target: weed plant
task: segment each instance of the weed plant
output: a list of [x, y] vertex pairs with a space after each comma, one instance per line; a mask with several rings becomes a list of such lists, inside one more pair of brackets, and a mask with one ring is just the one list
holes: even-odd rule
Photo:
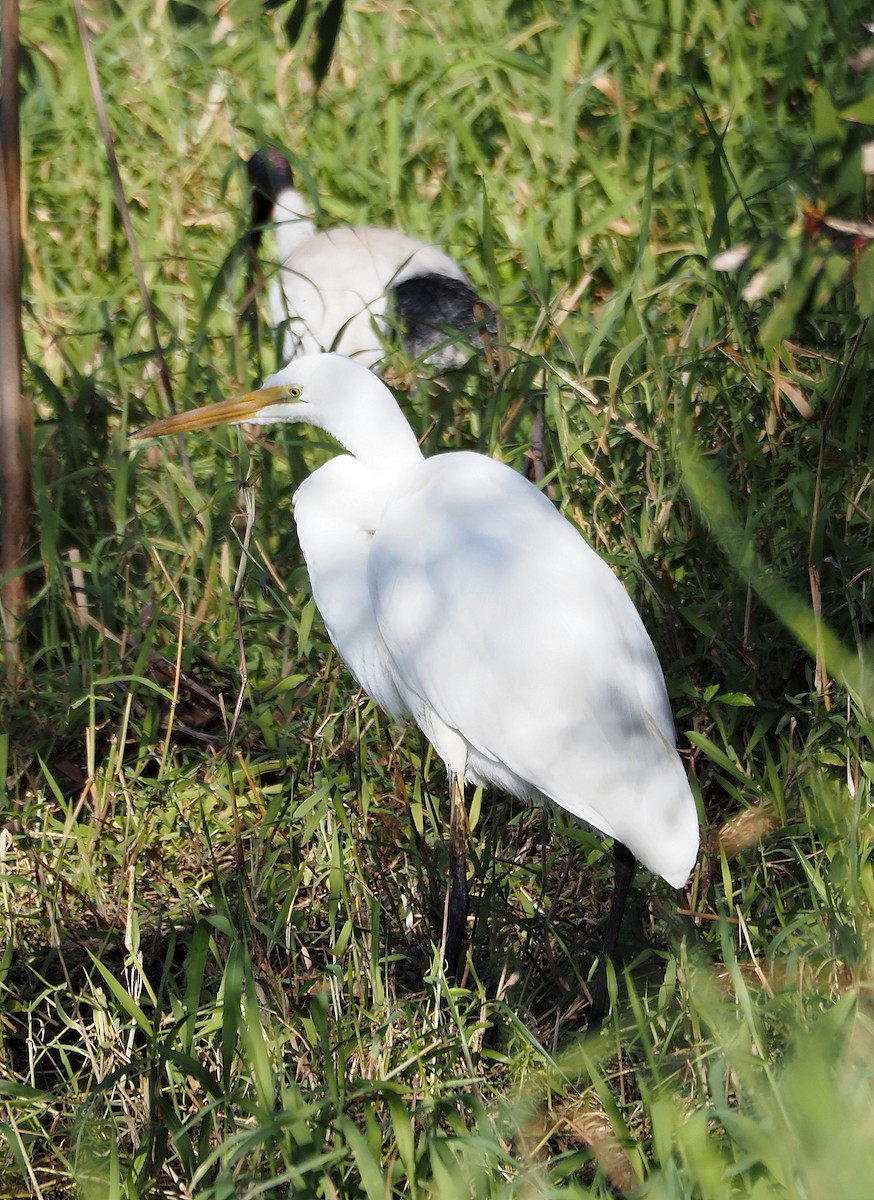
[[114, 194], [72, 6], [36, 0], [22, 11], [26, 387], [37, 414], [25, 674], [2, 692], [0, 875], [0, 1194], [4, 1197], [481, 1197], [816, 1198], [868, 1196], [874, 1169], [872, 998], [872, 585], [874, 290], [863, 151], [874, 115], [870, 10], [864, 3], [468, 0], [412, 6], [389, 0], [348, 3], [332, 69], [316, 93], [306, 70], [318, 6], [292, 48], [284, 32], [290, 4], [115, 1], [89, 7], [86, 22], [176, 407], [205, 403], [250, 387], [277, 364], [261, 301], [270, 258], [250, 262], [242, 159], [258, 144], [285, 148], [323, 220], [396, 225], [446, 246], [500, 310], [506, 359], [406, 389], [401, 399], [428, 451], [471, 446], [522, 467], [542, 413], [552, 495], [629, 586], [663, 661], [705, 834], [699, 868], [683, 894], [639, 872], [606, 1029], [586, 1038], [587, 985], [610, 884], [610, 848], [559, 813], [529, 812], [499, 794], [473, 797], [475, 914], [464, 983], [447, 987], [434, 950], [446, 877], [444, 771], [418, 732], [394, 728], [354, 687], [315, 614], [294, 533], [289, 494], [330, 448], [312, 431], [223, 432], [130, 451], [126, 434], [170, 405]]

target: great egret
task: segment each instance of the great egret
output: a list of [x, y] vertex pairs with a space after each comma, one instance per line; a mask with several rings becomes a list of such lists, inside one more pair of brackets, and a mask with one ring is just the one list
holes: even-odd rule
[[465, 783], [494, 784], [525, 800], [553, 801], [615, 842], [616, 877], [601, 968], [593, 1000], [592, 1024], [598, 1024], [606, 1003], [605, 959], [613, 956], [635, 858], [678, 889], [685, 883], [698, 854], [699, 832], [695, 803], [674, 742], [674, 728], [663, 675], [653, 645], [629, 596], [613, 572], [539, 490], [509, 467], [481, 454], [461, 451], [426, 458], [390, 390], [362, 365], [336, 354], [303, 357], [289, 364], [252, 393], [157, 421], [134, 436], [149, 437], [233, 423], [304, 422], [326, 431], [348, 451], [315, 470], [294, 493], [294, 514], [315, 600], [331, 638], [358, 683], [388, 714], [417, 722], [446, 764], [451, 784], [450, 889], [446, 960], [450, 972], [457, 966], [467, 909]]
[[257, 246], [262, 228], [269, 221], [273, 223], [280, 269], [269, 291], [270, 318], [276, 330], [285, 330], [283, 345], [286, 360], [323, 351], [338, 351], [371, 367], [384, 358], [386, 327], [396, 323], [411, 357], [425, 357], [436, 370], [444, 370], [467, 361], [482, 326], [492, 329], [489, 306], [482, 302], [465, 272], [444, 251], [389, 228], [337, 226], [317, 233], [310, 204], [295, 186], [290, 165], [277, 150], [266, 155], [257, 150], [247, 164], [253, 195], [253, 237]]

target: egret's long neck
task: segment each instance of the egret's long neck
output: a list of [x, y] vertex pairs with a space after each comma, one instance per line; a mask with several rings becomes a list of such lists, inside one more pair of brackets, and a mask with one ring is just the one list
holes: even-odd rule
[[312, 237], [315, 232], [311, 206], [302, 194], [296, 188], [283, 188], [276, 197], [272, 213], [279, 261], [284, 262], [299, 246]]
[[278, 422], [303, 423], [322, 429], [339, 443], [370, 472], [400, 474], [419, 466], [423, 457], [415, 435], [392, 393], [380, 379], [363, 366], [338, 353], [304, 355], [267, 378], [259, 391], [243, 399], [264, 402], [248, 419], [266, 425]]
[[387, 475], [406, 473], [422, 461], [423, 456], [414, 432], [391, 394], [374, 376], [369, 396], [359, 395], [343, 407], [342, 419], [333, 420], [334, 413], [325, 423], [325, 430], [364, 466]]

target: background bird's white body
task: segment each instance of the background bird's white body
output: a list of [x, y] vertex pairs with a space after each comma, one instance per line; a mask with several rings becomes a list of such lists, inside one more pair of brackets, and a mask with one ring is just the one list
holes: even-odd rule
[[272, 218], [274, 224], [280, 268], [270, 287], [269, 302], [272, 326], [285, 332], [283, 346], [287, 360], [324, 351], [337, 351], [371, 367], [386, 355], [383, 338], [390, 315], [392, 288], [414, 277], [439, 276], [473, 288], [465, 272], [445, 252], [394, 229], [341, 226], [316, 232], [309, 204], [296, 188], [284, 188], [276, 197]]

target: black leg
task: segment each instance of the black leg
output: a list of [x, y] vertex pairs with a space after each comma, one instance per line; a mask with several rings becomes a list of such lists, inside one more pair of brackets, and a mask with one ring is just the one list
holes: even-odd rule
[[468, 824], [464, 796], [464, 778], [453, 774], [450, 781], [451, 803], [449, 838], [449, 883], [444, 920], [443, 940], [444, 958], [447, 973], [453, 980], [457, 978], [469, 907], [466, 848], [467, 844]]
[[622, 920], [636, 864], [635, 858], [623, 844], [617, 841], [614, 845], [614, 886], [601, 958], [591, 990], [592, 1000], [589, 1016], [588, 1029], [595, 1032], [601, 1025], [607, 1012], [607, 961], [614, 959]]

